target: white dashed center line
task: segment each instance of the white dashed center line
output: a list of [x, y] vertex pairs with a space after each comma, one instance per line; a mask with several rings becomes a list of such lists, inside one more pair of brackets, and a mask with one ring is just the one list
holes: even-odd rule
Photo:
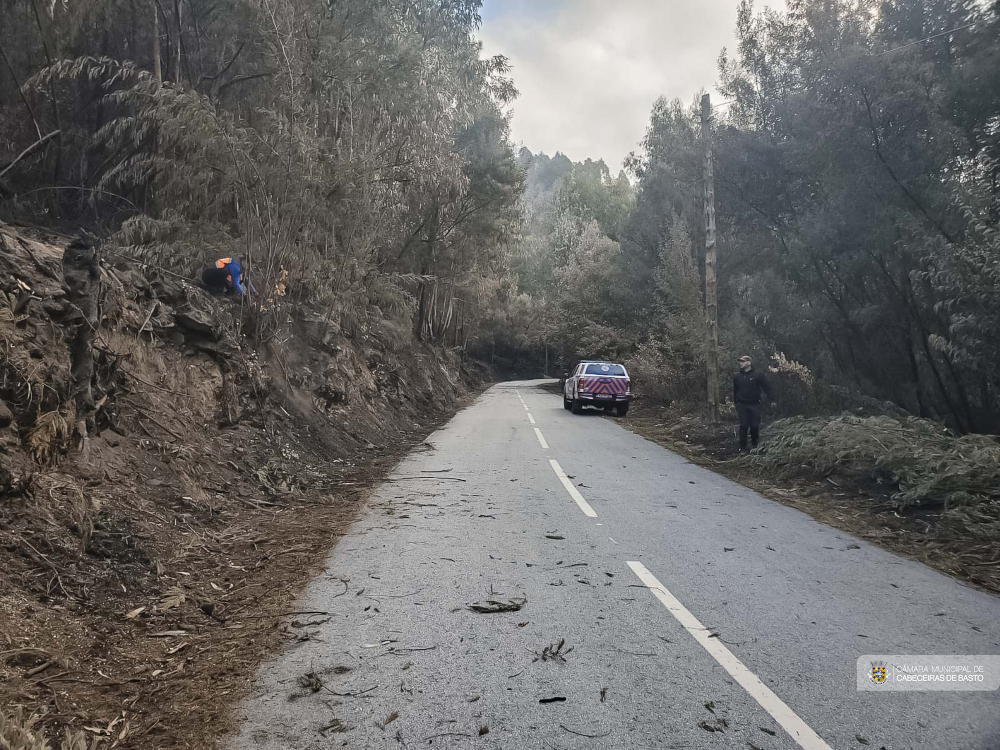
[[529, 411], [528, 415], [527, 415], [529, 420], [532, 425], [536, 424], [535, 420]]
[[596, 518], [597, 514], [578, 491], [562, 469], [557, 461], [550, 459], [550, 464], [569, 494], [581, 509], [585, 515], [592, 518]]
[[549, 446], [545, 440], [539, 428], [535, 427], [534, 431], [541, 446], [545, 450], [549, 450]]
[[628, 561], [628, 565], [641, 581], [705, 650], [760, 704], [803, 750], [831, 750], [830, 746], [796, 714], [755, 675], [658, 581], [654, 575], [640, 562]]

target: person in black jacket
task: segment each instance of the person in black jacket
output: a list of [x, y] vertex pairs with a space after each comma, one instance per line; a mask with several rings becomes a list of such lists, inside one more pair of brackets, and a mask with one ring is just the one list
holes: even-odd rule
[[747, 450], [748, 431], [753, 447], [758, 447], [761, 410], [760, 400], [763, 393], [773, 404], [770, 386], [765, 375], [754, 370], [750, 356], [745, 355], [739, 358], [740, 371], [733, 376], [733, 397], [740, 423], [739, 430], [740, 451]]

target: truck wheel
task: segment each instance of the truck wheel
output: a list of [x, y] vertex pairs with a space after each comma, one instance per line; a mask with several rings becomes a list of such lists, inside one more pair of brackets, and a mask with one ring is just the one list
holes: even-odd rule
[[621, 417], [625, 417], [627, 415], [629, 408], [629, 403], [624, 403], [617, 406], [617, 416]]
[[571, 403], [571, 410], [573, 414], [580, 414], [582, 411], [582, 407], [581, 402], [577, 399], [573, 399]]
[[563, 400], [563, 406], [566, 411], [571, 410], [571, 402], [564, 395]]

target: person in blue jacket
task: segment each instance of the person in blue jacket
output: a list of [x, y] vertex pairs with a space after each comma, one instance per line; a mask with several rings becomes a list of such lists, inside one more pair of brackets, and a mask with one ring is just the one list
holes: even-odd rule
[[227, 294], [234, 293], [242, 297], [248, 292], [247, 287], [243, 283], [243, 273], [239, 258], [223, 258], [216, 261], [213, 266], [206, 268], [202, 274], [202, 279], [209, 292], [213, 294]]

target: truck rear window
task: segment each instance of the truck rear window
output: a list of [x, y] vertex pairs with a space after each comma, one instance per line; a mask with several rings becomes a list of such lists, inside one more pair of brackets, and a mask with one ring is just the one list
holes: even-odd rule
[[589, 375], [618, 376], [625, 376], [625, 370], [623, 366], [616, 364], [591, 364], [586, 367], [584, 374]]

